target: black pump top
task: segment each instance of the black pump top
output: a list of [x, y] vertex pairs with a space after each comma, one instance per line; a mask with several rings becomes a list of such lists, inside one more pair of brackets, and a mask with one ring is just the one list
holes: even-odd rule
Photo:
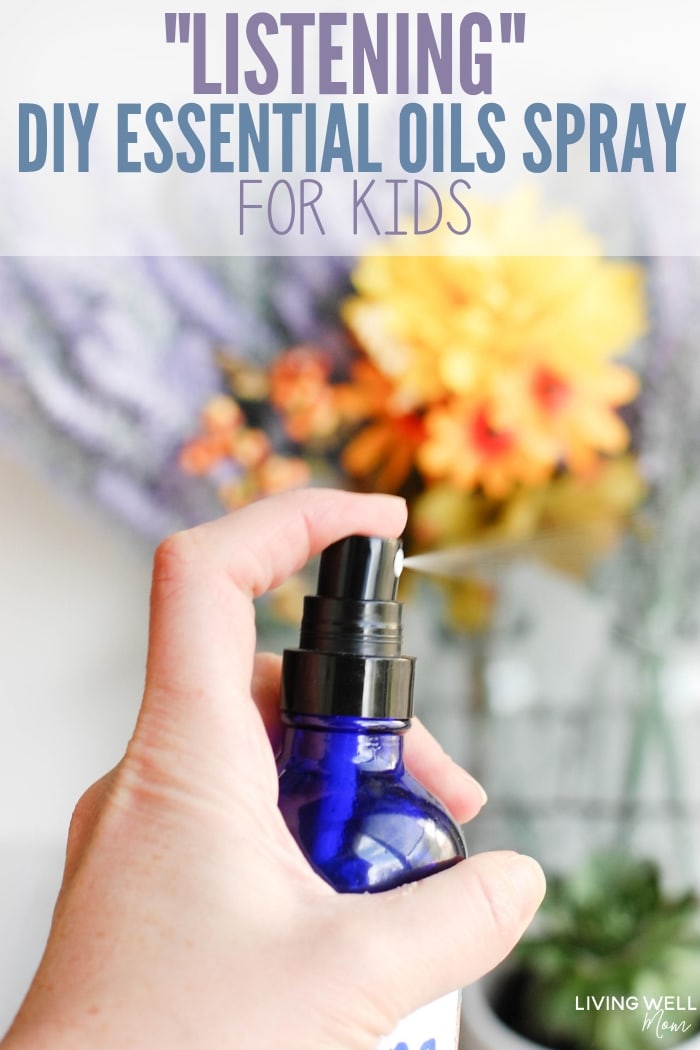
[[284, 651], [281, 707], [286, 714], [343, 715], [375, 719], [409, 719], [412, 707], [413, 658], [401, 655], [401, 605], [395, 598], [403, 561], [403, 548], [400, 540], [355, 535], [330, 545], [321, 556], [316, 595], [305, 597], [299, 648]]
[[317, 589], [317, 594], [324, 597], [368, 601], [391, 601], [396, 599], [399, 578], [403, 564], [403, 549], [400, 539], [383, 539], [358, 535], [343, 539], [329, 546], [321, 555]]

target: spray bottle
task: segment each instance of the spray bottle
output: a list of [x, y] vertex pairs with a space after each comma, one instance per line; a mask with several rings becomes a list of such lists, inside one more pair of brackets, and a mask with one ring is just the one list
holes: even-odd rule
[[[284, 651], [282, 681], [282, 713], [285, 729], [279, 764], [279, 806], [289, 829], [314, 870], [339, 892], [377, 892], [419, 879], [457, 862], [467, 854], [460, 829], [444, 807], [406, 771], [403, 761], [403, 739], [412, 715], [414, 659], [401, 654], [402, 605], [395, 599], [404, 556], [400, 541], [353, 535], [328, 547], [321, 556], [317, 593], [305, 599], [299, 648]], [[415, 1012], [380, 1042], [377, 1050], [455, 1050], [459, 1025], [459, 993], [455, 992]]]

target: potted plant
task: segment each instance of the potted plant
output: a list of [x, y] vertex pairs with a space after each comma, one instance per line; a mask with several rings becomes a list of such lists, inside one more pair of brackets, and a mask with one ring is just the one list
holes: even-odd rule
[[464, 1044], [470, 1050], [519, 1050], [539, 1046], [562, 1050], [640, 1050], [654, 1046], [700, 1047], [700, 937], [697, 896], [690, 892], [674, 896], [664, 892], [657, 866], [621, 853], [594, 854], [582, 868], [567, 877], [552, 879], [536, 931], [519, 946], [508, 965], [465, 995]]

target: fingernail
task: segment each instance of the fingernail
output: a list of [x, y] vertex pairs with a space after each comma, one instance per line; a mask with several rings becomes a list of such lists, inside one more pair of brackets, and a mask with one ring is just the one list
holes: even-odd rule
[[520, 918], [530, 920], [535, 908], [543, 898], [546, 887], [544, 872], [538, 862], [530, 856], [514, 853], [508, 857], [507, 866], [507, 873], [517, 895], [519, 903]]
[[465, 778], [478, 793], [480, 797], [482, 806], [488, 802], [488, 796], [484, 788], [479, 781], [465, 770], [461, 770]]
[[474, 778], [472, 778], [474, 785], [478, 791], [481, 798], [482, 805], [485, 805], [488, 801], [488, 797], [487, 793], [481, 783]]

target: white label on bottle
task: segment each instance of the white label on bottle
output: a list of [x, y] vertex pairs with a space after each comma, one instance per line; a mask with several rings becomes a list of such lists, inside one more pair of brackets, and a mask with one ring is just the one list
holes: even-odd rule
[[460, 991], [455, 991], [419, 1009], [400, 1021], [391, 1034], [382, 1038], [377, 1046], [376, 1050], [456, 1050], [458, 1044], [461, 997]]

